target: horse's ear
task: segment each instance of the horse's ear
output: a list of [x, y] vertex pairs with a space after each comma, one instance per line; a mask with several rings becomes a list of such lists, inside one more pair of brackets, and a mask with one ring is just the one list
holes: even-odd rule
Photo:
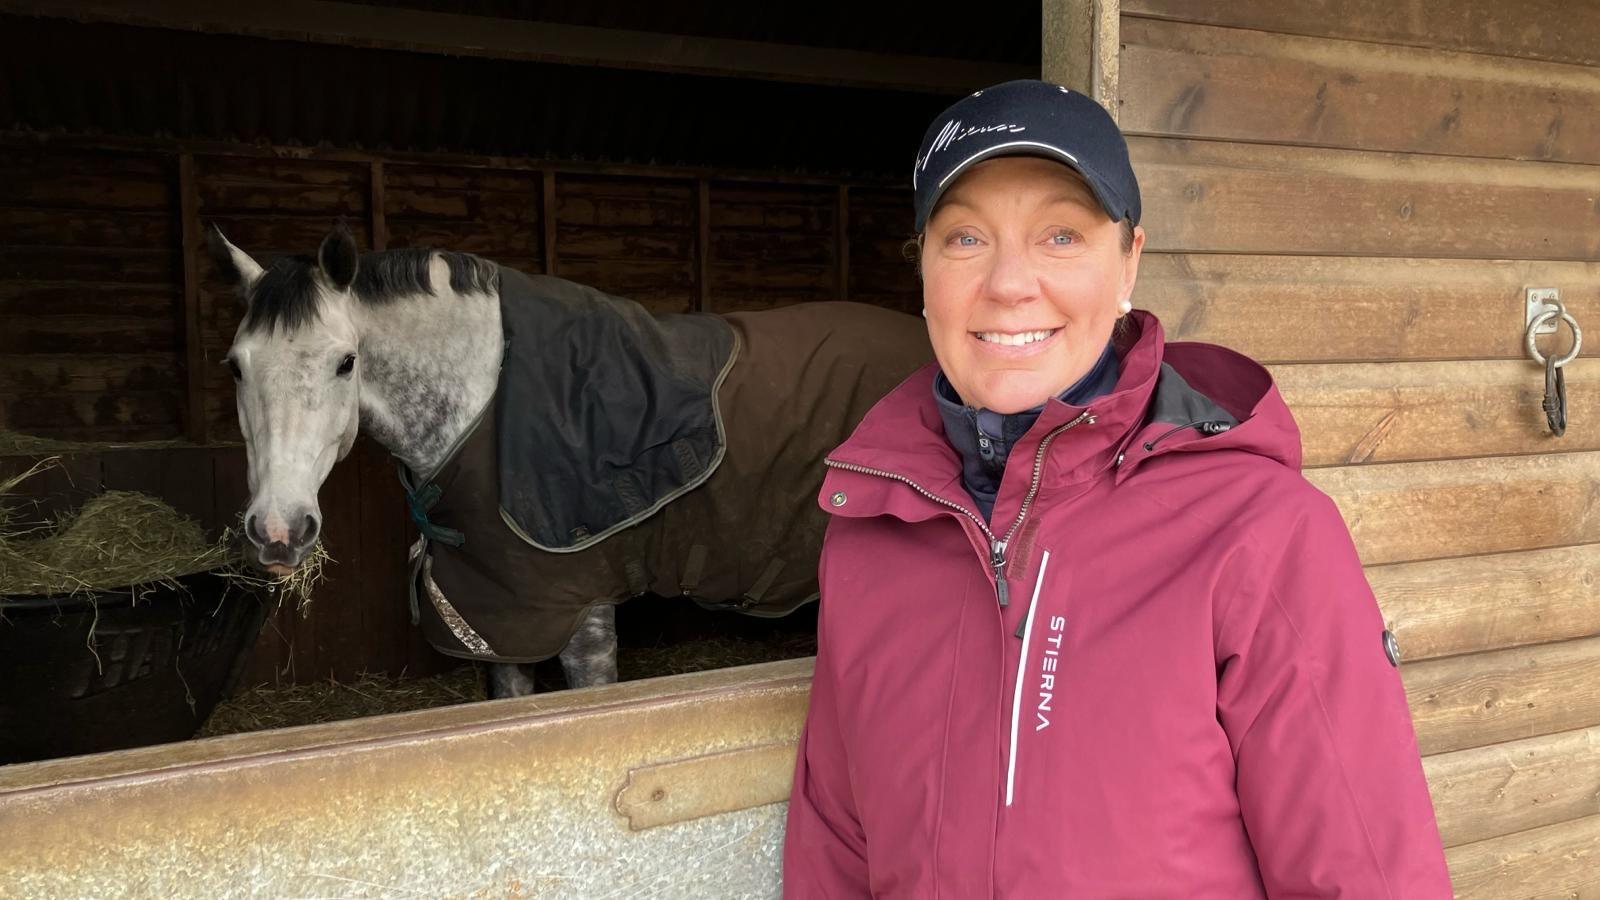
[[341, 220], [322, 242], [318, 255], [319, 267], [332, 285], [339, 290], [347, 290], [353, 282], [358, 267], [359, 255], [354, 238], [345, 223]]
[[262, 267], [247, 254], [227, 240], [218, 227], [213, 224], [206, 229], [208, 249], [219, 271], [225, 279], [236, 286], [242, 295], [246, 294], [251, 286], [262, 273]]

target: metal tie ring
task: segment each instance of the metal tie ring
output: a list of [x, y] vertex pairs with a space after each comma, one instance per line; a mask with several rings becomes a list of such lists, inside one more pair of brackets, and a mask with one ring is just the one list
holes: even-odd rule
[[1536, 342], [1536, 333], [1538, 328], [1550, 319], [1558, 317], [1569, 325], [1573, 334], [1573, 344], [1568, 352], [1555, 360], [1554, 366], [1558, 368], [1565, 366], [1579, 355], [1581, 349], [1582, 333], [1574, 317], [1566, 311], [1563, 304], [1548, 308], [1535, 317], [1528, 325], [1525, 337], [1527, 351], [1536, 362], [1542, 365], [1546, 362], [1545, 356], [1539, 352]]

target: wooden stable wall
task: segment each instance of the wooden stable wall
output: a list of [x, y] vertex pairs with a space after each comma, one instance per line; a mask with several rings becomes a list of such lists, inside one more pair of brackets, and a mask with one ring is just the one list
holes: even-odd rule
[[[1119, 110], [1143, 189], [1148, 242], [1135, 301], [1159, 314], [1171, 338], [1220, 341], [1267, 362], [1302, 427], [1308, 478], [1339, 502], [1387, 620], [1399, 638], [1406, 684], [1458, 898], [1587, 897], [1600, 891], [1600, 368], [1600, 90], [1600, 18], [1592, 5], [1474, 0], [1198, 3], [1191, 0], [1121, 0]], [[1564, 438], [1548, 434], [1540, 408], [1544, 373], [1523, 352], [1524, 287], [1555, 287], [1591, 338], [1567, 372], [1571, 424]], [[1569, 333], [1541, 344], [1565, 353]]]
[[[203, 226], [213, 223], [263, 263], [282, 253], [312, 253], [337, 218], [347, 220], [364, 248], [431, 246], [473, 252], [529, 272], [550, 272], [633, 298], [655, 311], [729, 311], [846, 298], [912, 311], [920, 305], [914, 271], [899, 253], [911, 225], [907, 192], [871, 184], [778, 175], [542, 164], [506, 159], [395, 157], [343, 152], [53, 139], [48, 143], [21, 138], [0, 143], [0, 430], [94, 442], [186, 439], [183, 447], [75, 453], [68, 460], [75, 491], [53, 501], [57, 505], [100, 487], [142, 490], [165, 497], [215, 530], [233, 522], [247, 495], [231, 378], [220, 364], [243, 309], [203, 253]], [[406, 611], [405, 554], [412, 535], [392, 461], [382, 448], [364, 438], [321, 490], [326, 547], [335, 562], [304, 616], [286, 608], [268, 622], [248, 671], [248, 681], [348, 678], [361, 671], [426, 672], [444, 663], [416, 638]], [[67, 471], [33, 484], [35, 496], [66, 486]], [[35, 457], [0, 458], [0, 475], [25, 467]]]

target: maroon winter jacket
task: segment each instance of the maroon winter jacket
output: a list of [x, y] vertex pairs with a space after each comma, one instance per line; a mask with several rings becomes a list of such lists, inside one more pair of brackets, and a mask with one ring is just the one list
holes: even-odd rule
[[1452, 896], [1439, 833], [1391, 640], [1337, 507], [1301, 475], [1299, 431], [1265, 368], [1233, 350], [1196, 342], [1166, 344], [1156, 316], [1139, 309], [1131, 334], [1117, 342], [1120, 372], [1115, 389], [1079, 408], [1053, 399], [1010, 455], [990, 524], [981, 519], [960, 481], [960, 460], [943, 434], [927, 366], [882, 400], [831, 457], [819, 501], [832, 515], [820, 563], [821, 606], [815, 678], [794, 777], [784, 856], [786, 898], [1317, 898], [1431, 900]]

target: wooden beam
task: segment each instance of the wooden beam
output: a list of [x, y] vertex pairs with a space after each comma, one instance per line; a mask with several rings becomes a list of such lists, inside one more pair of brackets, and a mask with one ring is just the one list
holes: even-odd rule
[[1118, 98], [1120, 43], [1120, 0], [1042, 0], [1042, 77], [1090, 96], [1109, 110], [1115, 118], [1118, 114]]
[[1600, 814], [1585, 817], [1450, 849], [1446, 855], [1455, 900], [1494, 900], [1511, 897], [1554, 897], [1591, 898], [1600, 883], [1593, 875], [1600, 864]]
[[849, 272], [849, 186], [840, 185], [837, 192], [835, 229], [837, 278], [837, 299], [841, 301], [848, 300]]
[[1432, 796], [1443, 845], [1450, 848], [1580, 818], [1593, 813], [1595, 792], [1600, 790], [1600, 727], [1591, 727], [1435, 755], [1422, 760]]
[[709, 285], [710, 271], [709, 261], [711, 252], [710, 237], [710, 211], [709, 180], [702, 178], [697, 181], [696, 225], [697, 229], [695, 286], [694, 307], [695, 311], [708, 311], [710, 307], [710, 289]]
[[0, 0], [0, 12], [256, 37], [450, 55], [767, 80], [835, 86], [956, 94], [1011, 79], [1036, 75], [1031, 67], [1012, 64], [691, 36], [373, 6], [329, 0], [278, 0], [269, 4], [220, 4], [195, 0], [150, 0], [137, 4], [118, 4], [95, 0]]
[[370, 225], [372, 248], [373, 252], [387, 250], [388, 235], [386, 219], [385, 176], [383, 160], [371, 162], [369, 179], [370, 191]]
[[201, 325], [198, 261], [201, 242], [201, 234], [193, 154], [181, 153], [178, 158], [178, 173], [183, 264], [184, 316], [187, 384], [185, 409], [187, 438], [196, 444], [204, 444], [208, 437], [204, 398], [204, 353]]
[[557, 274], [558, 263], [556, 242], [557, 234], [557, 209], [555, 197], [555, 171], [547, 169], [543, 172], [541, 194], [541, 217], [540, 224], [543, 241], [543, 266], [544, 274], [553, 276]]

